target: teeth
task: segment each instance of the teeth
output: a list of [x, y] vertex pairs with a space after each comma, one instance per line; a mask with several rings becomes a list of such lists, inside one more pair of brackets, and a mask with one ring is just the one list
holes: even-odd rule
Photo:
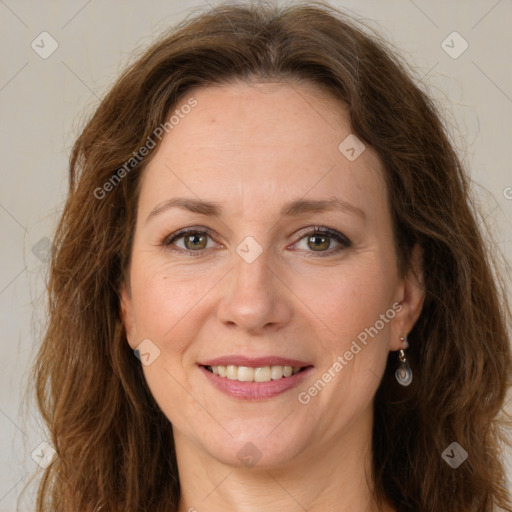
[[258, 367], [257, 368], [241, 366], [230, 365], [226, 366], [213, 366], [209, 367], [213, 373], [222, 377], [226, 377], [231, 380], [237, 380], [243, 382], [268, 382], [297, 374], [301, 369], [300, 367], [284, 366], [279, 365]]
[[282, 378], [283, 376], [283, 366], [272, 366], [271, 369], [271, 376], [272, 380], [276, 380]]
[[238, 367], [238, 380], [241, 381], [246, 382], [250, 382], [254, 380], [254, 377], [255, 373], [254, 368], [250, 367]]
[[271, 377], [271, 368], [270, 366], [267, 366], [263, 367], [259, 367], [254, 370], [254, 381], [257, 382], [268, 382], [272, 380]]
[[237, 380], [238, 378], [238, 367], [237, 367], [233, 365], [228, 365], [226, 368], [227, 378], [231, 380]]

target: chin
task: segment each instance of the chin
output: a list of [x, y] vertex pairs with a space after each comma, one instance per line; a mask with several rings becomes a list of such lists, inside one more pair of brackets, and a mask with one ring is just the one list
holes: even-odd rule
[[221, 438], [205, 440], [200, 440], [198, 444], [203, 447], [203, 451], [222, 463], [236, 468], [263, 469], [277, 468], [286, 466], [294, 461], [310, 444], [310, 436], [289, 435], [286, 429], [278, 433], [275, 422], [271, 424], [268, 422], [243, 429], [245, 422], [239, 423], [243, 431], [231, 437], [227, 434]]

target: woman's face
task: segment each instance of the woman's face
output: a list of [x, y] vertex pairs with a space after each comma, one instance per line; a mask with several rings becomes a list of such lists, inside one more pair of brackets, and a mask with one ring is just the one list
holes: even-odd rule
[[[389, 351], [400, 348], [400, 336], [408, 333], [418, 316], [421, 300], [419, 290], [399, 276], [383, 172], [376, 154], [353, 139], [345, 109], [313, 86], [259, 83], [195, 89], [176, 108], [180, 114], [146, 169], [142, 179], [129, 279], [122, 291], [123, 318], [131, 348], [138, 349], [147, 383], [156, 401], [173, 426], [177, 447], [186, 445], [227, 464], [272, 467], [315, 456], [333, 446], [333, 439], [367, 437], [372, 420], [372, 401], [383, 374]], [[198, 102], [193, 108], [179, 109], [192, 97]]]

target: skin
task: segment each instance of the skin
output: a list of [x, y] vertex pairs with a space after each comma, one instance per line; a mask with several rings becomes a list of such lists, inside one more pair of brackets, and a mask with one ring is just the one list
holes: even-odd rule
[[[164, 138], [143, 174], [129, 277], [121, 291], [123, 320], [132, 350], [147, 338], [161, 351], [159, 356], [143, 370], [153, 396], [173, 426], [182, 493], [178, 511], [303, 511], [379, 511], [372, 497], [371, 461], [372, 403], [385, 368], [388, 352], [402, 348], [400, 337], [410, 332], [421, 311], [424, 295], [414, 275], [399, 276], [382, 167], [374, 151], [369, 147], [352, 163], [337, 148], [351, 132], [345, 107], [311, 84], [257, 83], [198, 88], [190, 93], [199, 103]], [[197, 364], [211, 358], [238, 353], [251, 357], [274, 355], [307, 361], [315, 368], [300, 386], [268, 400], [246, 401], [226, 396], [211, 385]], [[371, 326], [397, 302], [402, 308], [306, 406], [298, 401], [297, 394], [311, 387], [348, 349], [359, 333]], [[346, 211], [309, 212], [296, 217], [279, 218], [281, 206], [292, 199], [328, 199], [334, 196], [363, 210], [365, 218]], [[220, 219], [176, 208], [166, 209], [146, 220], [152, 210], [172, 198], [184, 196], [219, 203], [225, 210]], [[201, 256], [182, 238], [174, 242], [176, 253], [162, 243], [170, 235], [186, 227], [210, 228], [214, 234], [200, 246]], [[352, 245], [334, 253], [340, 245], [334, 238], [318, 248], [306, 236], [314, 226], [327, 226], [350, 238]], [[250, 265], [235, 250], [248, 235], [255, 239], [264, 252]], [[254, 467], [246, 467], [236, 454], [249, 442], [256, 446], [262, 457]], [[414, 248], [412, 264], [421, 282], [421, 250]], [[395, 511], [387, 502], [380, 510]]]

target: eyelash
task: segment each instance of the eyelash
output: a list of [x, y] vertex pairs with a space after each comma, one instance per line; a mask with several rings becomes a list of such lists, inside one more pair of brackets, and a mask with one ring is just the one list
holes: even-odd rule
[[[327, 235], [340, 243], [339, 247], [333, 250], [321, 251], [315, 254], [315, 251], [305, 251], [308, 252], [313, 252], [313, 255], [307, 257], [325, 257], [330, 256], [350, 247], [352, 243], [347, 237], [335, 230], [321, 226], [313, 226], [310, 231], [306, 232], [299, 240], [300, 241], [307, 237], [318, 235]], [[168, 236], [160, 244], [169, 250], [194, 257], [199, 257], [204, 255], [205, 249], [194, 251], [186, 249], [176, 248], [171, 247], [174, 242], [190, 234], [205, 234], [213, 239], [213, 231], [208, 228], [201, 227], [203, 228], [186, 228]]]

